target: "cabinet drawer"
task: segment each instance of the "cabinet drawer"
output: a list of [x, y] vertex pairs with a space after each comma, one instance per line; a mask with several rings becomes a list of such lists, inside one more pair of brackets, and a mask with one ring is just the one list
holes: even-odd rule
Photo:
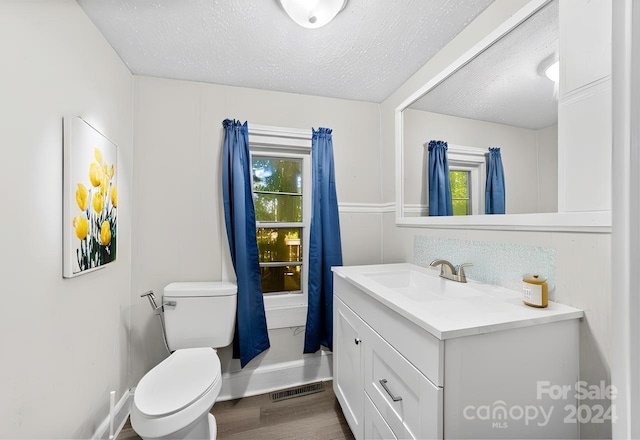
[[363, 349], [365, 371], [364, 375], [365, 391], [397, 438], [406, 439], [429, 439], [442, 438], [443, 415], [442, 408], [443, 390], [430, 381], [397, 351], [369, 327], [364, 327]]
[[370, 440], [385, 440], [390, 439], [395, 440], [397, 438], [391, 429], [384, 420], [369, 398], [365, 396], [365, 414], [364, 418], [365, 430], [364, 428], [365, 439]]
[[425, 330], [407, 319], [339, 276], [334, 273], [334, 294], [353, 310], [357, 311], [358, 315], [386, 341], [398, 351], [423, 374], [436, 385], [443, 386], [443, 361], [444, 343]]

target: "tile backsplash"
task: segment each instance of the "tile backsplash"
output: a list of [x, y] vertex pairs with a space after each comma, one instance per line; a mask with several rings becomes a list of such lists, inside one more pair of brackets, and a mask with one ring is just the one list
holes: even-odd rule
[[426, 266], [435, 259], [446, 259], [456, 266], [462, 263], [472, 263], [473, 267], [465, 267], [467, 278], [484, 283], [496, 285], [519, 291], [522, 289], [522, 277], [529, 275], [538, 275], [547, 279], [550, 299], [555, 299], [555, 281], [556, 253], [555, 249], [551, 248], [505, 243], [463, 240], [431, 237], [416, 235], [414, 239], [414, 249], [413, 256], [414, 264]]

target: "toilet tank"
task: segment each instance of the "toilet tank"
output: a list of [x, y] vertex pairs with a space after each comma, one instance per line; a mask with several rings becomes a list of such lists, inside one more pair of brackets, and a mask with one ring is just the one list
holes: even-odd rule
[[210, 347], [221, 348], [231, 344], [234, 335], [237, 301], [237, 285], [230, 282], [178, 282], [167, 285], [164, 290], [163, 303], [175, 303], [175, 305], [164, 305], [164, 315], [167, 343], [171, 351], [184, 348]]

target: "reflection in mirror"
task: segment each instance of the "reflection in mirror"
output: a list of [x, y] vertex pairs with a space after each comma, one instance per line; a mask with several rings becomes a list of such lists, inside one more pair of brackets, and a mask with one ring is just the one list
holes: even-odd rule
[[405, 109], [402, 114], [404, 199], [403, 212], [405, 216], [428, 216], [428, 144], [430, 140], [447, 141], [449, 148], [448, 153], [454, 203], [454, 215], [483, 214], [486, 173], [486, 156], [490, 147], [500, 147], [504, 168], [507, 214], [557, 212], [558, 182], [557, 170], [558, 130], [557, 82], [550, 80], [543, 71], [557, 59], [559, 30], [558, 25], [558, 5], [556, 0], [549, 3]]

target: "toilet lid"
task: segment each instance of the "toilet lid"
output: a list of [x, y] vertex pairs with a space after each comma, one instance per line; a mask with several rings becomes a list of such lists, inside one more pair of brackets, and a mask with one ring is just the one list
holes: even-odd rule
[[177, 350], [143, 377], [136, 388], [134, 398], [135, 406], [144, 414], [151, 417], [161, 417], [177, 412], [188, 406], [202, 396], [220, 379], [221, 373], [220, 361], [215, 350], [211, 348], [191, 348]]

